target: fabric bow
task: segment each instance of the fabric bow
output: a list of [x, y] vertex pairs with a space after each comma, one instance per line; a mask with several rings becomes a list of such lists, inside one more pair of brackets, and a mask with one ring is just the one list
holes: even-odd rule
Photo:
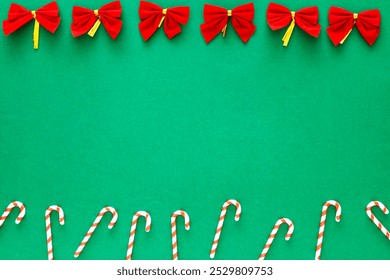
[[75, 6], [73, 8], [72, 15], [73, 21], [71, 25], [71, 32], [73, 37], [77, 37], [87, 33], [90, 37], [94, 36], [101, 23], [102, 23], [110, 37], [114, 39], [117, 37], [122, 27], [122, 21], [120, 18], [122, 11], [121, 5], [119, 1], [115, 1], [104, 5], [98, 10], [91, 10], [83, 7]]
[[231, 10], [228, 10], [224, 8], [208, 4], [204, 4], [204, 23], [200, 25], [201, 32], [207, 44], [214, 38], [221, 32], [224, 38], [226, 34], [227, 24], [230, 16], [232, 22], [232, 26], [237, 33], [241, 40], [245, 43], [247, 43], [254, 33], [257, 27], [253, 24], [254, 14], [254, 5], [253, 2], [241, 5]]
[[8, 15], [8, 19], [3, 21], [3, 31], [5, 35], [9, 35], [30, 21], [35, 19], [33, 35], [33, 45], [34, 49], [38, 49], [39, 45], [39, 26], [41, 25], [50, 32], [53, 33], [55, 32], [60, 23], [59, 10], [58, 6], [56, 2], [52, 2], [34, 11], [31, 11], [18, 4], [12, 3], [9, 10]]
[[283, 46], [287, 46], [288, 44], [296, 23], [299, 27], [303, 30], [310, 35], [314, 37], [318, 38], [320, 31], [321, 27], [318, 23], [319, 15], [318, 8], [314, 6], [301, 9], [295, 12], [290, 10], [286, 7], [275, 3], [270, 3], [267, 9], [266, 16], [267, 22], [272, 30], [277, 30], [283, 28], [289, 24], [290, 24], [284, 35], [282, 39], [283, 43]]
[[378, 9], [370, 10], [359, 13], [353, 13], [341, 8], [337, 7], [331, 7], [328, 14], [329, 20], [329, 27], [327, 28], [327, 32], [331, 40], [335, 46], [343, 44], [355, 25], [357, 26], [357, 28], [362, 36], [369, 45], [372, 46], [378, 37], [380, 30], [380, 24], [381, 18], [380, 13]]
[[181, 32], [181, 28], [180, 24], [184, 25], [188, 22], [189, 14], [190, 10], [188, 6], [181, 6], [169, 8], [164, 9], [156, 4], [145, 1], [140, 1], [139, 14], [141, 21], [139, 24], [139, 29], [142, 36], [146, 42], [156, 31], [164, 22], [164, 29], [166, 36], [170, 39], [172, 38]]

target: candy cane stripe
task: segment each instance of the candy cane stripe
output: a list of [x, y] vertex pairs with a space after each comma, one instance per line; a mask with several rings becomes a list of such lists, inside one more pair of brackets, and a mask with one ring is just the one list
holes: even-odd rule
[[390, 240], [390, 234], [388, 230], [383, 225], [375, 216], [372, 212], [372, 208], [375, 207], [379, 207], [382, 211], [383, 213], [387, 215], [389, 212], [388, 208], [382, 203], [379, 201], [372, 201], [367, 205], [366, 210], [366, 212], [368, 216], [371, 220], [386, 237], [386, 238]]
[[315, 258], [316, 260], [320, 260], [321, 254], [322, 245], [324, 232], [326, 220], [327, 212], [329, 206], [334, 206], [336, 209], [336, 214], [335, 219], [338, 223], [341, 219], [341, 207], [339, 203], [337, 201], [333, 200], [328, 200], [330, 201], [325, 202], [322, 209], [321, 214], [318, 237], [317, 238], [317, 242]]
[[176, 218], [179, 216], [183, 216], [185, 224], [185, 229], [188, 230], [190, 229], [190, 219], [188, 215], [185, 211], [181, 210], [178, 210], [174, 212], [171, 217], [171, 228], [172, 248], [172, 260], [178, 260], [177, 240], [176, 235], [177, 235], [176, 226]]
[[109, 230], [110, 229], [115, 225], [118, 218], [118, 214], [116, 210], [112, 207], [104, 207], [99, 213], [81, 242], [79, 246], [74, 254], [74, 257], [77, 258], [82, 252], [89, 239], [92, 235], [96, 228], [99, 224], [101, 220], [105, 213], [110, 212], [112, 213], [112, 218], [108, 226]]
[[59, 223], [63, 226], [65, 222], [63, 209], [60, 207], [56, 205], [51, 205], [53, 206], [49, 206], [45, 212], [46, 231], [47, 243], [48, 260], [54, 260], [53, 252], [52, 241], [51, 224], [50, 215], [52, 211], [57, 211], [59, 214]]
[[229, 205], [235, 205], [236, 207], [235, 221], [237, 221], [240, 219], [241, 211], [241, 206], [239, 202], [233, 199], [230, 199], [225, 202], [222, 207], [215, 235], [214, 240], [212, 243], [212, 247], [210, 251], [210, 257], [212, 260], [215, 256], [215, 255], [219, 241], [224, 221], [226, 214], [227, 209]]
[[264, 247], [262, 252], [259, 257], [259, 260], [264, 260], [268, 252], [269, 248], [270, 248], [277, 233], [281, 225], [284, 223], [288, 225], [288, 230], [285, 236], [285, 240], [289, 240], [291, 238], [294, 231], [294, 225], [292, 221], [290, 219], [286, 218], [280, 218], [275, 224]]
[[146, 232], [149, 232], [151, 227], [151, 221], [152, 223], [151, 217], [148, 212], [144, 211], [138, 211], [133, 215], [133, 219], [131, 224], [131, 228], [130, 232], [128, 245], [127, 250], [126, 260], [131, 260], [132, 258], [132, 253], [134, 244], [134, 240], [136, 231], [137, 222], [139, 217], [143, 216], [146, 220], [145, 229]]

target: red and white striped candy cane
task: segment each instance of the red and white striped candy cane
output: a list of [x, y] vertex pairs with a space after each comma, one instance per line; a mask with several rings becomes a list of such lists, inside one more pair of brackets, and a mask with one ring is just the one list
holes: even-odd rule
[[390, 240], [390, 234], [389, 232], [383, 225], [374, 215], [371, 210], [372, 208], [376, 206], [380, 208], [384, 214], [388, 214], [389, 212], [389, 211], [385, 206], [384, 204], [378, 201], [372, 201], [367, 205], [366, 210], [366, 212], [368, 216], [372, 221], [382, 232], [387, 238], [388, 239]]
[[25, 215], [26, 211], [24, 204], [18, 201], [14, 201], [9, 204], [0, 218], [0, 227], [3, 225], [4, 221], [5, 221], [12, 210], [13, 208], [18, 207], [20, 210], [20, 212], [18, 216], [15, 221], [16, 224], [19, 224], [23, 219]]
[[337, 201], [333, 200], [328, 200], [323, 206], [322, 210], [318, 236], [317, 244], [316, 249], [315, 260], [320, 260], [322, 245], [323, 238], [326, 220], [327, 211], [329, 206], [334, 206], [336, 209], [336, 214], [335, 219], [338, 223], [341, 219], [341, 207], [339, 203]]
[[131, 260], [132, 256], [132, 251], [133, 249], [135, 236], [137, 223], [139, 217], [143, 216], [146, 220], [145, 229], [146, 232], [149, 232], [151, 228], [151, 221], [152, 223], [151, 217], [148, 212], [144, 211], [137, 211], [133, 216], [130, 233], [128, 245], [126, 260]]
[[53, 211], [57, 211], [59, 214], [59, 223], [64, 226], [65, 221], [63, 209], [57, 205], [51, 205], [53, 206], [49, 206], [45, 212], [46, 229], [47, 243], [48, 260], [54, 260], [53, 253], [52, 241], [51, 224], [50, 213]]
[[281, 225], [284, 223], [288, 225], [288, 230], [285, 236], [285, 240], [288, 241], [291, 237], [294, 231], [294, 225], [292, 221], [290, 219], [286, 218], [282, 218], [278, 220], [273, 228], [271, 233], [259, 257], [259, 260], [264, 260], [268, 251], [271, 246], [274, 239]]
[[188, 215], [185, 211], [181, 210], [178, 210], [174, 212], [171, 217], [171, 227], [172, 247], [172, 259], [174, 260], [178, 260], [177, 240], [176, 235], [177, 235], [176, 228], [176, 218], [179, 216], [183, 216], [184, 218], [185, 225], [185, 229], [188, 230], [190, 229], [190, 219]]
[[233, 199], [229, 199], [231, 200], [228, 200], [223, 204], [221, 212], [216, 231], [215, 235], [210, 252], [210, 257], [212, 260], [215, 256], [219, 240], [223, 225], [227, 209], [229, 205], [235, 205], [236, 207], [235, 221], [237, 221], [240, 219], [241, 211], [241, 206], [239, 202]]
[[118, 214], [116, 210], [114, 208], [110, 207], [104, 207], [99, 213], [95, 220], [91, 226], [87, 233], [81, 242], [79, 246], [74, 254], [75, 259], [76, 258], [80, 255], [88, 241], [90, 237], [91, 237], [97, 226], [100, 222], [105, 213], [110, 212], [112, 213], [112, 218], [108, 226], [108, 229], [112, 229], [115, 224], [118, 218]]

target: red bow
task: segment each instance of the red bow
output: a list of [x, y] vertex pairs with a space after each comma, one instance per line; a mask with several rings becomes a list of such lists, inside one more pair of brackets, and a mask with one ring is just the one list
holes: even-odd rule
[[139, 14], [141, 21], [139, 24], [139, 29], [142, 36], [146, 42], [156, 31], [162, 24], [164, 21], [164, 29], [165, 33], [170, 40], [172, 38], [181, 32], [180, 24], [184, 25], [188, 22], [189, 14], [190, 10], [188, 6], [183, 6], [168, 8], [164, 9], [157, 5], [156, 4], [144, 1], [140, 1]]
[[34, 11], [30, 11], [20, 5], [13, 3], [10, 6], [8, 14], [8, 19], [3, 21], [3, 30], [5, 35], [9, 35], [30, 21], [35, 19], [34, 30], [33, 35], [34, 49], [38, 49], [39, 41], [39, 26], [41, 25], [50, 32], [53, 33], [55, 32], [60, 22], [59, 10], [58, 6], [56, 2], [52, 2]]
[[221, 32], [225, 37], [229, 16], [232, 20], [232, 25], [234, 29], [243, 42], [247, 43], [256, 30], [256, 26], [252, 22], [254, 18], [254, 7], [253, 2], [238, 6], [232, 10], [228, 10], [224, 8], [208, 4], [204, 4], [204, 23], [200, 25], [201, 32], [207, 44], [208, 43]]
[[321, 27], [318, 23], [319, 15], [317, 7], [310, 7], [301, 9], [295, 12], [290, 11], [288, 8], [278, 4], [270, 3], [267, 10], [266, 16], [268, 24], [272, 30], [277, 30], [283, 28], [289, 24], [290, 24], [285, 34], [282, 39], [283, 43], [283, 46], [287, 46], [289, 42], [291, 35], [296, 24], [303, 30], [312, 36], [318, 38], [320, 31]]
[[71, 25], [71, 32], [74, 38], [82, 35], [86, 33], [92, 37], [94, 36], [101, 23], [102, 23], [110, 37], [114, 39], [117, 37], [122, 27], [122, 22], [120, 18], [122, 11], [121, 5], [119, 1], [115, 1], [102, 6], [99, 10], [91, 10], [83, 7], [75, 6], [73, 8], [72, 15], [73, 21]]
[[363, 37], [370, 46], [374, 44], [379, 35], [380, 29], [380, 24], [381, 18], [379, 10], [370, 10], [359, 13], [352, 13], [344, 9], [336, 7], [331, 7], [329, 13], [329, 22], [330, 26], [327, 28], [327, 32], [331, 40], [336, 47], [339, 44], [343, 44], [346, 39], [352, 30], [356, 23], [357, 28]]

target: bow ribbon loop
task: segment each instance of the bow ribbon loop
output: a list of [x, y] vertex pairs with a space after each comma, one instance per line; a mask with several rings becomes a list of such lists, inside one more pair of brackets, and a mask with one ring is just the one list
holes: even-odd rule
[[190, 10], [188, 6], [180, 6], [168, 8], [163, 8], [156, 4], [150, 2], [144, 1], [140, 1], [139, 14], [141, 21], [139, 24], [139, 29], [142, 36], [146, 42], [163, 24], [164, 31], [167, 37], [171, 39], [180, 33], [182, 30], [180, 25], [185, 25], [188, 21]]
[[201, 32], [206, 42], [209, 43], [213, 39], [221, 32], [223, 37], [225, 37], [229, 18], [231, 18], [232, 27], [236, 32], [240, 38], [244, 43], [247, 43], [254, 33], [257, 27], [253, 24], [254, 14], [254, 5], [252, 2], [238, 6], [231, 10], [228, 10], [222, 7], [212, 5], [208, 4], [205, 4], [204, 9], [204, 23], [200, 25]]
[[9, 10], [7, 19], [3, 21], [3, 31], [6, 36], [14, 32], [29, 22], [34, 19], [33, 44], [34, 49], [38, 49], [39, 45], [39, 29], [40, 25], [41, 25], [50, 32], [53, 33], [55, 32], [60, 23], [59, 10], [58, 6], [56, 2], [52, 2], [36, 10], [30, 11], [18, 4], [12, 3]]
[[295, 26], [296, 25], [298, 26], [307, 33], [312, 36], [318, 38], [320, 31], [321, 27], [318, 23], [319, 15], [317, 7], [309, 7], [301, 9], [297, 11], [290, 11], [287, 7], [274, 3], [270, 3], [267, 9], [266, 17], [268, 24], [272, 30], [277, 30], [289, 25], [287, 30], [282, 39], [283, 43], [283, 46], [287, 46], [288, 44]]
[[74, 38], [85, 34], [86, 32], [89, 36], [93, 37], [101, 24], [102, 24], [111, 38], [114, 39], [118, 36], [122, 27], [122, 20], [120, 19], [122, 11], [121, 5], [119, 1], [115, 1], [104, 5], [100, 8], [96, 10], [93, 10], [82, 7], [76, 6], [73, 7], [72, 15], [73, 21], [71, 25], [71, 32]]
[[327, 28], [327, 32], [331, 40], [335, 46], [343, 44], [353, 29], [355, 25], [362, 36], [367, 43], [372, 46], [378, 37], [380, 32], [380, 27], [381, 17], [380, 13], [378, 9], [370, 10], [365, 11], [360, 13], [353, 13], [347, 10], [337, 7], [332, 6], [329, 11], [328, 17], [329, 19], [329, 27]]

